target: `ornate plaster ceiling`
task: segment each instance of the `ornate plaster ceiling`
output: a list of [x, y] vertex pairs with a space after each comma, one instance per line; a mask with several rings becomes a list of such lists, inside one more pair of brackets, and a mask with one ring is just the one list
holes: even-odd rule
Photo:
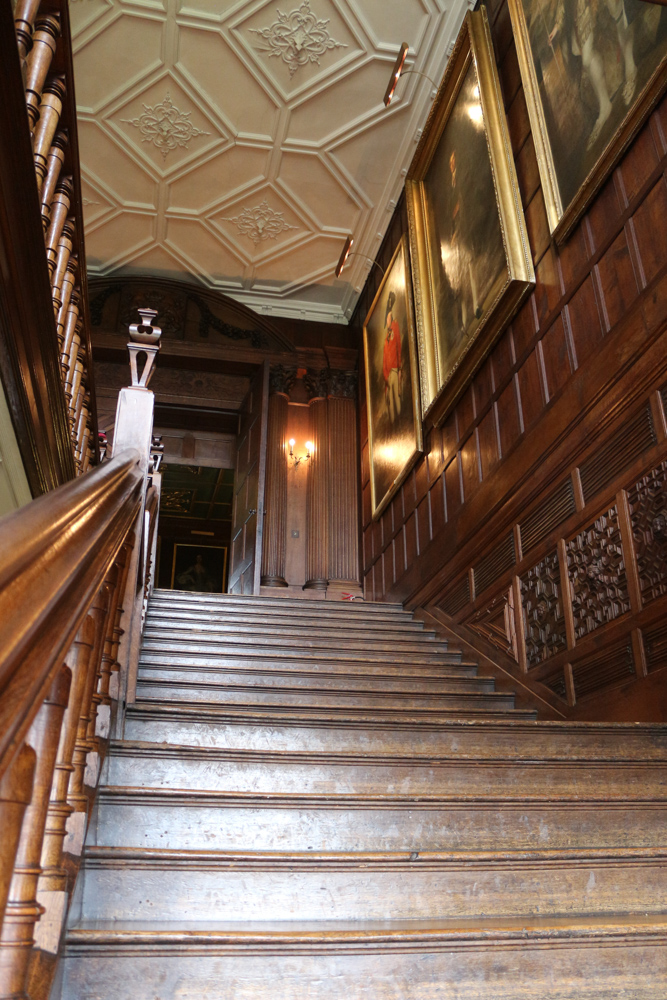
[[408, 41], [414, 68], [439, 81], [469, 0], [359, 0], [77, 0], [71, 4], [88, 266], [91, 275], [146, 274], [192, 279], [233, 296], [260, 312], [340, 322], [347, 321], [371, 264], [353, 256], [341, 280], [332, 274], [348, 232], [355, 234], [355, 250], [373, 257], [389, 222], [433, 95], [432, 85], [420, 75], [408, 75], [401, 83], [389, 110], [381, 102], [400, 41]]

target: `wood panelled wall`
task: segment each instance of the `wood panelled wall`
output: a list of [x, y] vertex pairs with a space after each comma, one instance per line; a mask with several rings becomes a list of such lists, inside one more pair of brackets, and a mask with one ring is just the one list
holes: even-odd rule
[[[572, 715], [595, 717], [594, 703], [611, 691], [623, 691], [667, 665], [667, 425], [664, 418], [667, 397], [667, 98], [658, 106], [566, 244], [558, 248], [551, 242], [506, 0], [491, 0], [488, 9], [536, 272], [536, 287], [441, 428], [425, 428], [425, 454], [379, 522], [371, 521], [366, 410], [361, 406], [364, 582], [366, 597], [437, 609], [513, 658], [517, 671], [552, 690]], [[385, 266], [407, 222], [400, 205], [378, 259]], [[372, 274], [357, 309], [356, 322], [360, 327], [378, 283]], [[665, 684], [661, 694], [645, 716], [658, 717], [667, 710]]]

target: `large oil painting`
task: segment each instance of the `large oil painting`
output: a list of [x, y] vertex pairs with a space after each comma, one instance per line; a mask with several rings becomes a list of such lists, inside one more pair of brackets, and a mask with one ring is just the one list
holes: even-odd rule
[[455, 402], [534, 280], [514, 164], [511, 156], [485, 10], [468, 14], [406, 182], [416, 297], [423, 409], [426, 414], [436, 399], [443, 399], [440, 416]]
[[396, 250], [365, 321], [364, 330], [364, 348], [369, 438], [369, 452], [372, 510], [373, 518], [378, 517], [394, 495], [422, 450], [421, 414], [419, 400], [417, 364], [407, 240], [404, 236]]
[[666, 87], [667, 79], [667, 8], [641, 0], [509, 0], [521, 70], [551, 230], [559, 241], [566, 237]]
[[227, 547], [219, 546], [176, 543], [174, 547], [170, 588], [183, 591], [211, 593], [223, 593], [225, 589], [227, 554]]

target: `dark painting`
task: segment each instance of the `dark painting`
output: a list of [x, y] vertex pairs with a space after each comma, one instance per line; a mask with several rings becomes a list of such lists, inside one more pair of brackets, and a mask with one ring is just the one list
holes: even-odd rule
[[172, 589], [195, 592], [220, 593], [224, 592], [227, 552], [227, 547], [175, 543], [171, 581]]

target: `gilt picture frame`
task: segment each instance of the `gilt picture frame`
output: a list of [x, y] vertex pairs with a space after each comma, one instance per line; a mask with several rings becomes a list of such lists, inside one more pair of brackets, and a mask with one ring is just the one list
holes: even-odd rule
[[364, 322], [363, 334], [369, 443], [369, 457], [372, 517], [377, 520], [401, 486], [423, 449], [417, 354], [412, 296], [408, 241], [405, 234], [399, 242]]
[[510, 13], [550, 229], [557, 244], [564, 242], [610, 174], [667, 86], [667, 10], [664, 5], [636, 0], [509, 0]]
[[484, 7], [466, 16], [406, 180], [406, 190], [419, 355], [422, 415], [439, 424], [464, 391], [496, 340], [534, 284], [534, 270], [486, 12]]

